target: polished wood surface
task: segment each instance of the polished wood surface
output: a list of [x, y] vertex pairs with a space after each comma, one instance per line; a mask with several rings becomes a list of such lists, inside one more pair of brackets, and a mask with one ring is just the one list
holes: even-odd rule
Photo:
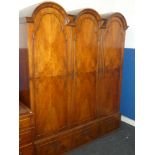
[[65, 18], [61, 14], [61, 13], [51, 7], [48, 11], [40, 12], [36, 15], [34, 26], [34, 37], [33, 41], [34, 47], [34, 53], [33, 58], [34, 62], [33, 75], [35, 94], [35, 102], [37, 103], [35, 111], [36, 119], [36, 133], [37, 139], [50, 133], [51, 134], [59, 131], [67, 127], [68, 103], [68, 88], [69, 90], [68, 83], [68, 48], [66, 30], [66, 26], [64, 22]]
[[75, 32], [74, 37], [75, 37], [74, 41], [75, 47], [73, 53], [74, 51], [74, 88], [73, 92], [74, 112], [73, 119], [74, 123], [76, 123], [85, 122], [96, 118], [97, 111], [96, 106], [96, 86], [97, 80], [98, 62], [98, 58], [99, 50], [98, 52], [99, 27], [99, 23], [95, 15], [90, 14], [87, 12], [82, 12], [77, 18], [74, 30]]
[[28, 52], [27, 48], [20, 48], [19, 55], [19, 83], [20, 81], [19, 86], [19, 97], [20, 97], [19, 99], [25, 103], [28, 107], [30, 107], [29, 88], [29, 79], [28, 74], [29, 76], [28, 65]]
[[94, 120], [84, 124], [85, 125], [78, 126], [74, 128], [70, 129], [65, 132], [61, 132], [57, 134], [54, 136], [46, 138], [36, 141], [35, 146], [35, 150], [36, 154], [43, 155], [63, 154], [65, 152], [69, 151], [69, 150], [74, 148], [91, 141], [100, 136], [102, 136], [111, 131], [119, 127], [120, 123], [120, 115], [118, 114], [114, 114], [104, 118], [96, 119]]
[[20, 148], [19, 155], [33, 155], [34, 153], [33, 149], [33, 145], [30, 145]]
[[19, 119], [20, 123], [19, 121], [19, 127], [21, 130], [26, 129], [30, 127], [34, 126], [34, 122], [33, 115], [32, 111], [26, 106], [25, 105], [24, 103], [20, 101], [19, 106]]
[[34, 137], [34, 123], [33, 114], [31, 110], [20, 101], [19, 106], [19, 154], [22, 155], [33, 155], [34, 147], [33, 149]]
[[20, 99], [27, 107], [31, 109], [31, 113], [27, 113], [20, 108], [20, 129], [22, 128], [20, 135], [21, 139], [20, 144], [20, 150], [27, 153], [27, 151], [37, 155], [53, 155], [62, 154], [80, 145], [88, 142], [119, 127], [120, 119], [119, 106], [120, 100], [123, 58], [125, 34], [127, 27], [125, 19], [122, 14], [116, 13], [105, 15], [99, 15], [94, 9], [85, 9], [81, 11], [70, 12], [68, 13], [58, 4], [51, 2], [46, 2], [23, 10], [20, 20], [20, 81]]
[[100, 110], [100, 114], [104, 116], [105, 115], [111, 114], [115, 112], [119, 112], [120, 95], [121, 89], [122, 68], [123, 62], [124, 42], [125, 31], [126, 27], [124, 27], [124, 23], [121, 21], [124, 20], [123, 16], [118, 13], [111, 15], [107, 22], [106, 20], [106, 25], [104, 24], [102, 25], [103, 27], [101, 34], [101, 69], [99, 81], [100, 81], [99, 90], [100, 88], [99, 94]]

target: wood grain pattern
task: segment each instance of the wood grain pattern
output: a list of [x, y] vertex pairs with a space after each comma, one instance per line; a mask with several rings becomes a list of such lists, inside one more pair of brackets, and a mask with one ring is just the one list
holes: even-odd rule
[[34, 136], [34, 123], [33, 114], [31, 110], [27, 107], [20, 101], [19, 108], [19, 155], [33, 155], [34, 151], [33, 150], [34, 146], [33, 148]]
[[81, 123], [87, 121], [88, 121], [95, 118], [96, 114], [96, 105], [95, 107], [96, 99], [96, 74], [94, 73], [86, 73], [88, 74], [81, 75], [77, 75], [75, 83], [75, 87], [74, 104], [74, 115], [72, 115], [73, 119], [74, 119], [74, 123]]
[[121, 91], [121, 85], [122, 71], [124, 47], [124, 38], [125, 34], [123, 24], [119, 18], [114, 16], [115, 17], [110, 18], [106, 24], [106, 27], [102, 29], [101, 38], [101, 43], [102, 41], [101, 48], [101, 69], [99, 75], [99, 79], [100, 83], [99, 88], [99, 93], [100, 111], [100, 115], [106, 116], [112, 113], [119, 112], [119, 107]]
[[103, 56], [102, 60], [104, 64], [104, 67], [107, 68], [113, 69], [120, 68], [122, 64], [122, 56], [123, 52], [122, 47], [122, 41], [124, 44], [124, 32], [122, 24], [119, 19], [115, 18], [112, 18], [106, 29], [103, 29], [103, 32], [102, 37], [104, 37], [104, 39], [102, 39], [103, 51]]
[[60, 155], [74, 148], [91, 141], [100, 136], [102, 136], [119, 127], [120, 117], [120, 116], [117, 112], [116, 114], [110, 115], [109, 116], [105, 118], [101, 117], [102, 118], [92, 121], [91, 121], [88, 123], [86, 123], [82, 126], [77, 127], [72, 129], [67, 130], [67, 132], [62, 132], [52, 137], [51, 137], [36, 141], [35, 147], [36, 153], [38, 155], [46, 155], [44, 154], [51, 155]]
[[[68, 110], [68, 94], [67, 77], [53, 77], [51, 78], [37, 79], [35, 82], [36, 97], [35, 95], [37, 105], [36, 108], [36, 137], [37, 135], [40, 139], [40, 136], [47, 134], [52, 134], [59, 131], [66, 127], [67, 127], [68, 121], [67, 122]], [[60, 96], [61, 94], [61, 98]]]
[[[47, 15], [43, 15], [43, 17], [40, 17], [39, 25], [36, 26], [37, 28], [36, 32], [34, 34], [34, 62], [35, 66], [34, 71], [35, 77], [42, 76], [50, 76], [65, 75], [67, 72], [67, 47], [65, 38], [66, 36], [63, 29], [64, 29], [63, 21], [61, 21], [62, 19], [58, 15], [58, 17], [54, 14], [45, 14]], [[61, 46], [60, 44], [61, 42]]]
[[47, 10], [43, 8], [36, 16], [35, 23], [34, 27], [35, 27], [33, 44], [34, 48], [34, 59], [33, 57], [34, 65], [34, 72], [33, 70], [35, 97], [35, 101], [36, 123], [36, 138], [40, 138], [47, 135], [52, 134], [61, 130], [67, 127], [68, 123], [68, 93], [68, 53], [67, 36], [66, 27], [64, 22], [65, 20], [63, 16], [56, 10], [52, 8]]
[[28, 128], [32, 128], [30, 127], [34, 126], [34, 122], [33, 115], [34, 115], [30, 109], [26, 106], [23, 104], [24, 103], [20, 101], [19, 108], [19, 128], [20, 130], [24, 130]]
[[100, 78], [99, 93], [100, 111], [100, 115], [107, 116], [110, 114], [117, 112], [119, 112], [119, 99], [120, 93], [119, 89], [120, 85], [120, 75], [119, 70], [115, 70], [113, 71], [105, 71], [103, 76]]
[[75, 35], [76, 35], [75, 42], [75, 70], [79, 73], [83, 73], [96, 71], [97, 69], [97, 65], [98, 47], [98, 31], [99, 31], [98, 27], [98, 23], [97, 20], [91, 15], [85, 14], [81, 16], [80, 16], [76, 24]]
[[19, 154], [20, 155], [33, 155], [34, 153], [33, 149], [33, 145], [28, 145], [28, 146], [21, 148], [20, 147]]
[[28, 62], [28, 49], [26, 48], [21, 48], [19, 52], [19, 99], [23, 102], [29, 107], [30, 107], [30, 100], [29, 96], [30, 98], [29, 85], [29, 77]]
[[51, 2], [46, 2], [31, 8], [25, 9], [27, 17], [22, 18], [20, 25], [20, 38], [22, 37], [20, 44], [20, 98], [24, 103], [28, 107], [32, 110], [31, 114], [24, 114], [25, 112], [20, 109], [20, 114], [23, 113], [20, 117], [20, 151], [25, 155], [31, 154], [36, 155], [59, 155], [96, 138], [110, 132], [119, 127], [120, 121], [120, 116], [119, 109], [121, 89], [122, 71], [124, 47], [125, 31], [127, 28], [127, 24], [123, 15], [119, 13], [115, 13], [101, 16], [94, 9], [85, 9], [79, 12], [77, 11], [68, 13], [58, 4]]
[[19, 139], [19, 145], [21, 146], [25, 144], [32, 143], [33, 139], [33, 129], [30, 129], [20, 132]]
[[85, 12], [85, 13], [80, 15], [76, 21], [75, 34], [75, 41], [74, 62], [74, 75], [75, 73], [74, 81], [75, 85], [74, 86], [74, 116], [74, 123], [79, 123], [88, 121], [95, 118], [96, 116], [97, 110], [95, 105], [96, 103], [96, 88], [98, 65], [98, 36], [99, 30], [98, 26], [98, 22], [94, 16]]

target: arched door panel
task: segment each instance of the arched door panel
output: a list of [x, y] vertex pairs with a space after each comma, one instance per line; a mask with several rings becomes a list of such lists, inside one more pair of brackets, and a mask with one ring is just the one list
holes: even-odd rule
[[75, 76], [74, 83], [75, 81], [74, 90], [74, 102], [73, 100], [74, 106], [74, 117], [73, 119], [75, 124], [76, 124], [88, 121], [95, 118], [96, 116], [97, 109], [96, 102], [96, 89], [97, 89], [96, 85], [97, 81], [98, 61], [98, 37], [99, 31], [98, 22], [96, 18], [91, 14], [83, 14], [78, 18], [75, 29], [75, 45], [74, 58], [75, 56], [74, 69]]
[[66, 31], [65, 18], [59, 11], [53, 8], [44, 8], [36, 15], [34, 24], [33, 55], [34, 66], [33, 70], [34, 76], [33, 74], [34, 82], [35, 107], [36, 127], [36, 133], [37, 139], [44, 136], [53, 134], [67, 128], [68, 122], [68, 93], [69, 89], [68, 66], [68, 48]]

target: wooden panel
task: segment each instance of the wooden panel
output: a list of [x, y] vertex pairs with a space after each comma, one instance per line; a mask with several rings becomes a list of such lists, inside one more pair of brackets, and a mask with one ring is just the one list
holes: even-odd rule
[[110, 118], [104, 119], [103, 120], [99, 122], [99, 134], [104, 135], [115, 129], [117, 129], [120, 125], [120, 115], [116, 114], [115, 115], [108, 117]]
[[22, 116], [28, 116], [32, 115], [32, 111], [30, 110], [31, 109], [27, 107], [23, 102], [19, 101], [19, 115]]
[[95, 118], [96, 110], [96, 104], [95, 106], [96, 100], [96, 72], [91, 72], [93, 73], [79, 74], [78, 74], [76, 78], [74, 92], [75, 90], [74, 107], [74, 112], [73, 116], [74, 120], [74, 123], [80, 122], [87, 121], [91, 119]]
[[78, 21], [76, 25], [76, 29], [75, 31], [76, 35], [75, 50], [75, 67], [77, 72], [81, 72], [83, 73], [95, 71], [97, 70], [97, 65], [98, 47], [98, 24], [96, 20], [92, 15], [87, 14], [80, 17], [79, 17]]
[[73, 147], [76, 147], [86, 143], [94, 139], [98, 136], [98, 130], [99, 132], [98, 127], [98, 123], [95, 122], [93, 125], [89, 125], [89, 126], [84, 128], [80, 131], [78, 131], [74, 133], [73, 142]]
[[39, 145], [38, 143], [36, 146], [36, 154], [39, 155], [59, 155], [69, 150], [71, 147], [72, 136], [65, 136], [67, 135], [60, 137], [62, 138], [57, 138], [57, 140], [45, 141], [45, 143]]
[[109, 23], [107, 26], [107, 28], [103, 30], [102, 37], [103, 54], [104, 54], [102, 58], [103, 63], [105, 68], [113, 69], [120, 68], [122, 64], [123, 53], [124, 49], [124, 30], [121, 22], [117, 18], [113, 18]]
[[110, 114], [118, 112], [119, 110], [120, 99], [121, 81], [123, 57], [124, 47], [124, 37], [125, 33], [122, 21], [117, 17], [113, 16], [114, 17], [109, 18], [105, 29], [103, 29], [101, 36], [102, 41], [101, 44], [101, 61], [100, 65], [101, 69], [99, 75], [99, 92], [98, 90], [99, 98], [100, 110], [100, 115], [107, 116]]
[[68, 124], [68, 84], [69, 80], [68, 71], [68, 53], [67, 36], [67, 32], [65, 24], [65, 18], [58, 10], [51, 7], [52, 8], [44, 8], [36, 14], [34, 27], [34, 49], [33, 54], [34, 62], [33, 78], [32, 80], [34, 84], [35, 103], [36, 129], [36, 138], [40, 138], [46, 136], [51, 135], [66, 128]]
[[110, 71], [106, 71], [106, 69], [104, 73], [101, 77], [99, 81], [99, 90], [98, 94], [100, 106], [99, 111], [100, 111], [100, 115], [107, 116], [110, 114], [114, 113], [119, 111], [119, 107], [120, 91], [120, 71], [118, 70]]
[[85, 124], [81, 126], [75, 127], [71, 129], [70, 129], [66, 132], [61, 132], [55, 136], [44, 139], [37, 141], [35, 145], [36, 155], [59, 155], [63, 154], [68, 151], [81, 145], [89, 142], [100, 136], [110, 132], [111, 131], [118, 128], [119, 126], [120, 118], [120, 114], [117, 113], [110, 116], [105, 118], [105, 117], [100, 118]]
[[66, 74], [67, 70], [67, 48], [64, 28], [65, 28], [62, 22], [64, 22], [62, 18], [59, 14], [46, 14], [39, 17], [41, 18], [37, 26], [37, 23], [36, 26], [36, 30], [34, 40], [34, 56], [35, 60], [34, 62], [35, 68], [34, 73], [35, 71], [35, 77], [42, 76], [53, 76], [62, 75]]
[[36, 134], [38, 137], [38, 138], [42, 136], [50, 133], [51, 134], [63, 129], [67, 126], [68, 114], [68, 86], [67, 77], [60, 76], [58, 77], [44, 78], [36, 79], [35, 82], [35, 88], [36, 92], [35, 92], [36, 112]]
[[27, 107], [20, 101], [19, 110], [19, 128], [20, 130], [24, 130], [28, 128], [30, 128], [34, 126], [34, 119], [32, 111]]
[[24, 130], [28, 128], [30, 128], [34, 126], [34, 120], [32, 111], [27, 107], [20, 101], [19, 112], [19, 128], [20, 130]]
[[30, 109], [30, 105], [29, 90], [29, 77], [28, 62], [28, 49], [26, 48], [20, 48], [19, 51], [19, 97], [22, 102], [24, 102]]
[[32, 118], [30, 117], [26, 117], [28, 116], [24, 117], [21, 119], [20, 118], [19, 128], [21, 129], [28, 128], [32, 126], [34, 122]]
[[74, 70], [75, 74], [74, 81], [75, 79], [74, 94], [74, 112], [73, 117], [74, 123], [79, 123], [87, 121], [95, 118], [96, 114], [96, 105], [95, 107], [96, 101], [96, 80], [98, 64], [98, 23], [96, 19], [93, 15], [89, 14], [83, 14], [78, 18], [75, 29], [76, 40], [75, 41], [75, 52], [74, 54], [75, 58], [75, 62]]
[[28, 146], [20, 148], [19, 153], [19, 155], [33, 155], [33, 146], [31, 145]]
[[25, 144], [32, 143], [33, 137], [33, 129], [28, 129], [28, 130], [21, 132], [20, 133], [19, 138], [19, 142], [20, 146], [24, 145]]

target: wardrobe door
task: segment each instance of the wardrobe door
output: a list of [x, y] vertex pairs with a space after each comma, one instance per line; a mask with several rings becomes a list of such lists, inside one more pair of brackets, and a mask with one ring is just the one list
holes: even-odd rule
[[105, 71], [101, 78], [100, 77], [99, 84], [99, 101], [100, 105], [99, 112], [101, 116], [107, 116], [114, 113], [119, 112], [119, 106], [120, 90], [120, 72], [117, 70], [113, 70], [115, 71]]
[[102, 39], [101, 48], [102, 46], [101, 59], [101, 68], [102, 68], [100, 73], [99, 92], [100, 111], [100, 115], [106, 116], [113, 113], [119, 112], [120, 96], [121, 84], [122, 64], [123, 55], [124, 49], [124, 36], [125, 34], [124, 29], [122, 23], [120, 19], [116, 17], [112, 17], [108, 22], [106, 28], [102, 30], [101, 41]]
[[54, 8], [42, 8], [38, 13], [35, 18], [34, 27], [33, 50], [33, 62], [34, 66], [33, 70], [34, 76], [33, 74], [34, 92], [35, 103], [36, 131], [36, 138], [38, 138], [51, 134], [55, 133], [66, 128], [68, 123], [68, 89], [69, 91], [68, 82], [69, 82], [68, 77], [68, 49], [65, 20], [67, 20], [61, 12]]
[[83, 14], [81, 12], [81, 16], [79, 16], [76, 23], [75, 31], [75, 35], [74, 66], [74, 90], [73, 94], [74, 98], [73, 103], [74, 105], [73, 120], [75, 124], [81, 123], [95, 118], [96, 116], [96, 112], [97, 108], [96, 103], [96, 88], [97, 78], [98, 58], [98, 32], [99, 34], [98, 22], [95, 16], [91, 14], [87, 13]]

